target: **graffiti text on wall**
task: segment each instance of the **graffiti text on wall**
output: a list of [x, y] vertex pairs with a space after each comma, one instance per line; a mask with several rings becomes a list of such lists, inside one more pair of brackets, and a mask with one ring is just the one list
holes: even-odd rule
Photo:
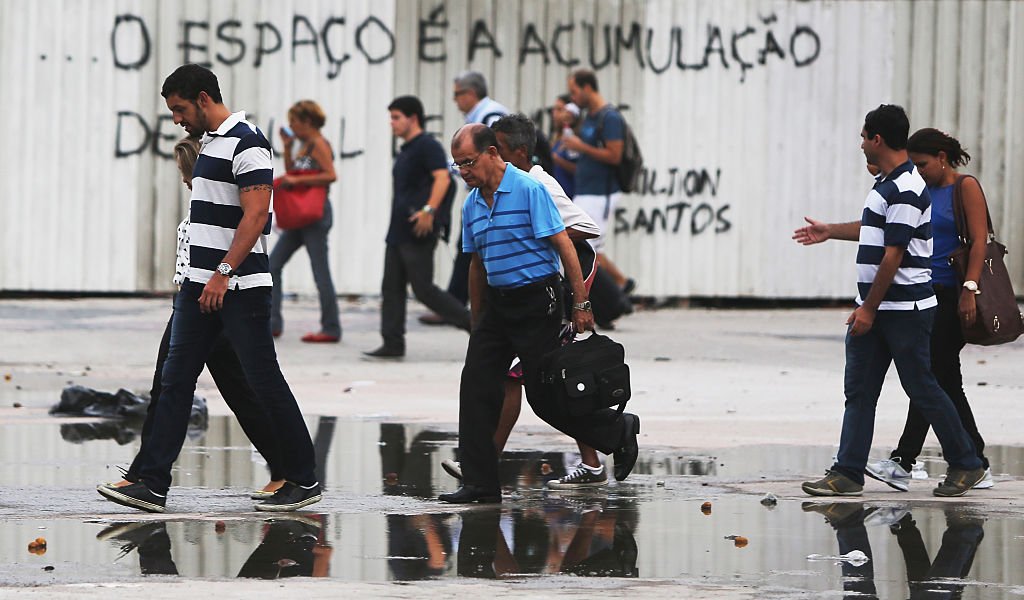
[[[708, 233], [723, 234], [733, 227], [728, 215], [731, 206], [726, 203], [715, 204], [713, 199], [717, 196], [722, 169], [684, 169], [677, 166], [661, 170], [645, 169], [641, 178], [638, 195], [642, 197], [665, 197], [668, 202], [659, 206], [620, 206], [615, 210], [615, 234], [625, 233], [629, 234], [688, 233], [692, 236]], [[697, 198], [711, 196], [711, 201]]]
[[[689, 27], [667, 24], [647, 27], [636, 21], [622, 24], [594, 23], [585, 20], [542, 24], [522, 23], [515, 39], [504, 39], [486, 19], [473, 21], [465, 48], [455, 48], [449, 34], [450, 23], [444, 5], [439, 5], [418, 23], [416, 44], [418, 61], [430, 63], [450, 61], [450, 53], [458, 52], [460, 61], [468, 65], [478, 58], [515, 60], [520, 67], [589, 67], [595, 70], [632, 63], [659, 76], [676, 72], [708, 72], [719, 69], [733, 71], [741, 83], [749, 70], [783, 63], [798, 68], [810, 66], [820, 55], [822, 44], [819, 34], [808, 24], [797, 24], [779, 29], [778, 18], [774, 13], [738, 27], [712, 23]], [[205, 20], [182, 20], [176, 45], [182, 63], [196, 63], [210, 67], [244, 65], [257, 69], [273, 60], [316, 63], [329, 80], [337, 78], [346, 63], [356, 57], [370, 65], [382, 64], [395, 58], [396, 40], [393, 28], [375, 15], [351, 20], [344, 16], [331, 16], [318, 20], [295, 13], [288, 22], [224, 20], [216, 23]], [[114, 67], [125, 70], [138, 70], [148, 65], [153, 57], [153, 37], [146, 19], [134, 14], [116, 15], [110, 37]]]

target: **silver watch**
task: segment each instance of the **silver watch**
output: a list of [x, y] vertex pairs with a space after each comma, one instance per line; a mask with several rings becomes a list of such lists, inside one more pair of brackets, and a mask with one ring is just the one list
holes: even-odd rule
[[226, 277], [230, 277], [233, 273], [233, 269], [231, 265], [225, 262], [223, 262], [218, 265], [216, 269], [217, 273]]
[[573, 310], [588, 311], [588, 312], [592, 310], [591, 301], [587, 300], [580, 303], [573, 303]]

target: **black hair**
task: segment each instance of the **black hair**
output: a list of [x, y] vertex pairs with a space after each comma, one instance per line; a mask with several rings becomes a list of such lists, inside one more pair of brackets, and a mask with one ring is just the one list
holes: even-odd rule
[[917, 131], [907, 140], [907, 148], [909, 152], [925, 154], [936, 157], [940, 151], [945, 153], [947, 161], [952, 168], [956, 168], [965, 165], [970, 161], [971, 157], [957, 139], [935, 128], [925, 128]]
[[200, 93], [205, 91], [210, 98], [217, 104], [221, 104], [223, 100], [216, 75], [208, 69], [196, 64], [187, 64], [179, 67], [164, 80], [161, 90], [161, 96], [166, 99], [171, 95], [177, 95], [186, 100], [194, 102], [198, 99]]
[[903, 108], [897, 105], [891, 105], [883, 104], [865, 115], [864, 128], [866, 134], [869, 139], [880, 134], [888, 147], [894, 150], [902, 150], [906, 148], [909, 131], [909, 120]]
[[572, 99], [571, 95], [567, 93], [563, 94], [557, 95], [557, 99], [561, 101], [565, 104], [567, 105], [573, 102]]
[[406, 95], [395, 98], [388, 106], [388, 110], [397, 110], [407, 117], [416, 116], [420, 127], [424, 127], [425, 115], [425, 111], [422, 103], [417, 96]]
[[516, 113], [503, 116], [489, 127], [495, 132], [504, 134], [511, 149], [525, 147], [528, 158], [532, 156], [536, 147], [537, 137], [536, 126], [527, 116], [521, 113]]
[[595, 92], [598, 91], [598, 84], [595, 72], [589, 69], [579, 69], [571, 73], [575, 84], [581, 88], [589, 85]]

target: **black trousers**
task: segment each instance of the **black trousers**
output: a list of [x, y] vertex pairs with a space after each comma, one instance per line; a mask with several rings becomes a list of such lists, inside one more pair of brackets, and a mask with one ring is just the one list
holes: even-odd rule
[[468, 284], [469, 277], [468, 275], [471, 262], [472, 254], [462, 252], [463, 242], [461, 232], [457, 242], [457, 252], [456, 257], [453, 263], [453, 269], [447, 291], [464, 305], [468, 303], [469, 299]]
[[[284, 479], [280, 447], [269, 412], [259, 401], [246, 379], [237, 355], [225, 336], [220, 335], [214, 343], [206, 359], [206, 365], [228, 407], [235, 415], [241, 427], [254, 446], [267, 462], [272, 480]], [[151, 438], [153, 424], [162, 389], [162, 370], [168, 354], [173, 317], [173, 313], [167, 324], [159, 346], [152, 386], [150, 394], [151, 398], [142, 430], [142, 441], [140, 449], [124, 477], [130, 481], [138, 481], [138, 471], [143, 453], [147, 451], [147, 443]]]
[[406, 314], [407, 286], [411, 285], [414, 296], [431, 310], [462, 329], [469, 330], [469, 313], [465, 306], [465, 300], [460, 300], [436, 286], [433, 281], [434, 253], [437, 243], [437, 237], [431, 239], [400, 244], [388, 244], [386, 248], [384, 271], [381, 290], [382, 296], [381, 335], [387, 347], [404, 348]]
[[[960, 353], [965, 344], [961, 329], [958, 308], [960, 289], [935, 285], [935, 292], [938, 302], [930, 345], [932, 371], [941, 387], [951, 399], [963, 425], [974, 445], [978, 456], [985, 468], [989, 468], [989, 461], [984, 455], [985, 442], [980, 434], [971, 408], [965, 395], [961, 370]], [[903, 465], [912, 465], [921, 452], [929, 429], [929, 423], [919, 410], [910, 404], [904, 430], [897, 447], [890, 457], [899, 457]]]
[[560, 346], [559, 335], [562, 316], [562, 290], [557, 275], [542, 282], [506, 292], [488, 287], [487, 306], [480, 322], [471, 334], [460, 386], [459, 438], [460, 458], [465, 484], [492, 490], [499, 490], [498, 457], [493, 438], [502, 408], [507, 371], [514, 356], [521, 359], [527, 401], [537, 416], [558, 430], [604, 453], [612, 453], [623, 444], [625, 422], [613, 409], [604, 409], [582, 417], [570, 415], [564, 406], [550, 398], [540, 380], [539, 363], [543, 355]]

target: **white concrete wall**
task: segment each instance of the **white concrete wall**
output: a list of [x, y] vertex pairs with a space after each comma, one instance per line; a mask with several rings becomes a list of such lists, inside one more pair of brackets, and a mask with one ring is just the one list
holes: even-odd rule
[[[1024, 89], [1024, 2], [1013, 0], [916, 1], [758, 0], [382, 0], [287, 0], [150, 2], [139, 0], [0, 0], [0, 115], [4, 115], [8, 142], [0, 147], [0, 172], [6, 191], [0, 204], [0, 290], [145, 291], [171, 288], [175, 230], [187, 200], [168, 153], [181, 132], [173, 126], [158, 91], [163, 78], [184, 61], [212, 63], [230, 109], [246, 109], [265, 132], [275, 132], [291, 103], [304, 97], [320, 101], [329, 117], [324, 132], [336, 149], [339, 180], [330, 190], [336, 213], [330, 260], [339, 294], [377, 293], [390, 203], [391, 141], [385, 106], [396, 94], [417, 93], [427, 106], [428, 129], [446, 141], [462, 120], [451, 98], [453, 76], [469, 67], [488, 75], [493, 98], [549, 122], [544, 110], [563, 89], [573, 66], [594, 67], [606, 99], [621, 104], [641, 143], [649, 170], [646, 190], [623, 199], [608, 252], [652, 295], [745, 297], [851, 297], [854, 245], [800, 248], [788, 238], [805, 214], [831, 220], [855, 220], [870, 184], [858, 146], [863, 115], [881, 102], [907, 106], [913, 128], [936, 125], [958, 136], [974, 157], [967, 171], [978, 174], [986, 190], [999, 234], [1010, 247], [1009, 265], [1018, 288], [1024, 288], [1024, 210], [1014, 200], [1024, 177], [1024, 117], [1016, 99]], [[308, 262], [300, 252], [285, 271], [286, 291], [313, 292]], [[436, 280], [447, 282], [452, 251], [439, 249]]]

